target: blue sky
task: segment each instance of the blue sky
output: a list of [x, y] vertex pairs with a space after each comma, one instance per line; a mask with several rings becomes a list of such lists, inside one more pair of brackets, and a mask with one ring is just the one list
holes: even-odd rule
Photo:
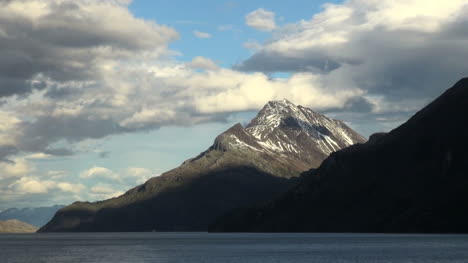
[[236, 123], [246, 123], [270, 100], [286, 99], [343, 121], [364, 136], [381, 131], [390, 131], [440, 94], [468, 72], [468, 45], [460, 44], [468, 41], [468, 0], [436, 1], [415, 0], [285, 1], [230, 1], [58, 0], [13, 0], [0, 2], [0, 148], [0, 210], [10, 207], [29, 207], [70, 203], [77, 200], [95, 201], [115, 196], [178, 165], [208, 148], [216, 136]]
[[[229, 67], [247, 58], [252, 53], [242, 46], [247, 41], [263, 42], [267, 41], [271, 35], [267, 32], [261, 32], [245, 25], [245, 15], [261, 7], [276, 13], [278, 25], [297, 22], [302, 19], [310, 19], [313, 15], [321, 10], [324, 3], [336, 3], [340, 1], [312, 1], [296, 0], [291, 3], [286, 1], [198, 1], [184, 1], [180, 0], [170, 1], [150, 1], [138, 0], [132, 2], [129, 8], [137, 17], [154, 20], [159, 23], [168, 25], [176, 29], [181, 34], [180, 39], [172, 44], [171, 48], [180, 52], [179, 60], [188, 61], [197, 56], [203, 56], [211, 59], [225, 67]], [[211, 39], [199, 39], [192, 33], [197, 30], [211, 34]]]

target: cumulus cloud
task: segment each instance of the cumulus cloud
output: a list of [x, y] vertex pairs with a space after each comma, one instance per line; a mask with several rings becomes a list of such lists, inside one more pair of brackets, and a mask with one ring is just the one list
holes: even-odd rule
[[249, 26], [258, 30], [263, 31], [271, 31], [275, 29], [276, 28], [275, 17], [275, 13], [264, 9], [260, 8], [253, 11], [246, 15], [245, 19], [245, 23]]
[[[340, 5], [324, 5], [324, 11], [307, 20], [276, 29], [271, 40], [262, 45], [255, 44], [256, 53], [237, 67], [240, 71], [218, 67], [213, 61], [203, 57], [195, 57], [190, 63], [180, 63], [170, 58], [171, 51], [167, 49], [168, 43], [177, 37], [177, 32], [170, 28], [133, 17], [122, 3], [111, 1], [90, 2], [31, 1], [10, 1], [0, 9], [5, 14], [1, 28], [8, 37], [10, 45], [0, 44], [0, 55], [15, 50], [30, 57], [34, 48], [22, 46], [32, 41], [56, 68], [42, 65], [40, 57], [27, 67], [36, 73], [16, 78], [35, 83], [37, 87], [27, 98], [7, 98], [0, 107], [0, 160], [8, 161], [11, 156], [23, 153], [41, 153], [48, 156], [71, 155], [76, 151], [74, 144], [87, 139], [100, 139], [110, 135], [155, 129], [170, 125], [185, 125], [224, 120], [232, 112], [259, 109], [269, 100], [286, 98], [296, 103], [319, 110], [341, 109], [363, 112], [414, 111], [428, 100], [420, 95], [432, 97], [467, 72], [467, 46], [458, 44], [467, 37], [464, 0], [428, 4], [421, 1], [396, 2], [360, 0], [348, 1]], [[17, 25], [38, 24], [22, 34], [15, 34]], [[292, 72], [289, 78], [272, 78], [269, 73], [278, 72]], [[12, 71], [0, 68], [0, 73], [13, 78]], [[63, 28], [63, 34], [54, 33], [56, 28]], [[68, 37], [71, 31], [76, 42], [70, 41]], [[24, 6], [37, 12], [25, 12]], [[256, 10], [257, 14], [269, 12]], [[96, 25], [88, 21], [100, 21]]]
[[21, 123], [21, 120], [14, 116], [13, 112], [0, 111], [0, 162], [9, 161], [4, 158], [8, 155], [16, 153], [16, 149], [15, 145], [18, 144], [13, 135], [15, 134], [19, 124]]
[[[178, 33], [172, 28], [134, 17], [126, 8], [130, 1], [96, 1], [26, 0], [0, 1], [0, 97], [9, 97], [16, 95], [20, 100], [39, 91], [50, 100], [42, 104], [32, 105], [27, 109], [19, 109], [28, 120], [15, 118], [17, 108], [8, 110], [2, 109], [0, 113], [0, 160], [4, 160], [6, 156], [23, 152], [41, 152], [54, 155], [68, 155], [73, 153], [70, 149], [58, 148], [49, 148], [62, 135], [71, 132], [76, 125], [82, 125], [73, 136], [65, 136], [67, 140], [74, 140], [87, 137], [99, 138], [118, 128], [112, 122], [87, 116], [71, 116], [79, 109], [67, 107], [63, 104], [59, 107], [72, 117], [48, 118], [49, 111], [56, 106], [54, 100], [62, 100], [84, 93], [89, 90], [102, 88], [103, 83], [108, 76], [107, 71], [117, 68], [122, 64], [138, 60], [146, 61], [169, 56], [173, 53], [166, 48], [169, 42], [178, 38]], [[30, 114], [27, 110], [42, 112], [38, 114]], [[90, 125], [89, 121], [97, 123]], [[95, 126], [102, 121], [102, 125]]]
[[112, 179], [110, 180], [120, 181], [121, 179], [118, 174], [114, 173], [113, 171], [109, 169], [104, 167], [95, 166], [93, 167], [88, 169], [79, 174], [82, 179], [83, 178], [94, 178], [98, 177]]
[[[298, 73], [287, 79], [273, 79], [262, 73], [249, 74], [217, 67], [207, 59], [194, 59], [189, 65], [181, 63], [132, 65], [109, 71], [97, 86], [88, 87], [82, 83], [65, 85], [54, 83], [62, 89], [79, 91], [61, 93], [59, 97], [49, 95], [50, 90], [36, 93], [27, 100], [10, 100], [4, 105], [3, 110], [5, 116], [14, 111], [16, 116], [5, 128], [5, 138], [10, 138], [3, 143], [2, 157], [6, 158], [12, 154], [24, 152], [39, 153], [50, 155], [69, 155], [73, 153], [72, 145], [86, 139], [98, 139], [111, 135], [153, 129], [169, 125], [188, 125], [213, 121], [223, 121], [231, 112], [259, 109], [269, 100], [286, 98], [301, 104], [323, 109], [342, 106], [348, 98], [363, 94], [359, 88], [345, 90], [333, 89], [325, 89], [321, 79], [309, 73]], [[209, 69], [200, 73], [192, 67]]]
[[[379, 100], [386, 105], [405, 103], [411, 100], [414, 108], [421, 107], [428, 98], [433, 98], [468, 72], [468, 45], [462, 44], [468, 40], [468, 1], [464, 0], [444, 1], [426, 1], [422, 0], [398, 1], [350, 0], [340, 4], [326, 4], [323, 11], [315, 15], [309, 20], [304, 20], [277, 29], [270, 40], [263, 44], [261, 48], [247, 60], [239, 64], [236, 68], [243, 71], [282, 72], [309, 72], [319, 76], [326, 87], [347, 89], [358, 88], [366, 92], [366, 100]], [[375, 109], [386, 110], [378, 105]]]
[[198, 56], [196, 58], [195, 56], [189, 64], [188, 62], [188, 66], [191, 68], [195, 69], [199, 69], [214, 70], [218, 68], [217, 64], [213, 61], [210, 59], [204, 57]]
[[[29, 0], [25, 1], [11, 1], [2, 4], [0, 17], [7, 42], [0, 41], [0, 64], [4, 63], [4, 67], [0, 69], [0, 74], [36, 84], [37, 88], [31, 89], [20, 97], [8, 97], [0, 107], [0, 160], [8, 161], [12, 156], [24, 153], [46, 156], [67, 156], [75, 153], [74, 145], [86, 139], [100, 139], [110, 135], [155, 129], [170, 125], [189, 125], [206, 122], [225, 120], [230, 113], [261, 108], [268, 100], [286, 98], [297, 103], [321, 109], [340, 107], [351, 97], [363, 95], [359, 87], [352, 87], [346, 90], [326, 87], [321, 78], [308, 73], [299, 73], [288, 79], [274, 79], [263, 73], [251, 74], [220, 68], [212, 61], [203, 57], [195, 57], [190, 63], [180, 63], [171, 58], [172, 51], [167, 49], [167, 44], [179, 35], [171, 28], [134, 17], [127, 9], [125, 4], [112, 1], [53, 1]], [[2, 54], [10, 54], [12, 50], [24, 57], [35, 58], [31, 63], [25, 63], [12, 71], [8, 59], [1, 60]], [[25, 68], [30, 74], [13, 75]], [[18, 25], [28, 26], [26, 31], [19, 30]]]
[[42, 194], [47, 193], [51, 190], [59, 190], [63, 192], [76, 193], [74, 194], [81, 192], [86, 187], [81, 184], [73, 184], [66, 182], [58, 182], [50, 180], [42, 180], [38, 177], [30, 176], [26, 176], [19, 179], [13, 183], [9, 185], [9, 189], [10, 188], [19, 193], [23, 194]]
[[177, 32], [170, 28], [153, 22], [135, 18], [128, 10], [123, 1], [94, 1], [30, 0], [24, 1], [14, 0], [0, 2], [0, 87], [0, 96], [22, 95], [27, 94], [35, 90], [43, 90], [48, 85], [44, 82], [48, 79], [60, 81], [78, 81], [95, 79], [109, 67], [113, 67], [116, 59], [125, 59], [138, 56], [162, 56], [167, 54], [167, 43], [179, 37]]
[[195, 30], [194, 32], [193, 30], [193, 33], [196, 37], [201, 38], [211, 38], [211, 34], [208, 33]]
[[[211, 91], [194, 98], [195, 105], [198, 112], [208, 114], [223, 112], [233, 112], [258, 109], [264, 105], [266, 101], [286, 98], [298, 104], [312, 106], [316, 109], [325, 109], [335, 107], [342, 107], [346, 100], [352, 97], [362, 95], [361, 89], [352, 89], [344, 90], [329, 88], [331, 89], [324, 89], [321, 79], [314, 75], [307, 73], [294, 74], [289, 79], [272, 79], [262, 73], [246, 74], [231, 70], [222, 69], [216, 72], [207, 72], [202, 75], [196, 75], [191, 78], [185, 80], [188, 84], [192, 83], [193, 91], [198, 90], [202, 91], [207, 89]], [[203, 85], [197, 86], [193, 86], [196, 82], [201, 84], [206, 81]]]
[[20, 177], [0, 177], [0, 209], [3, 209], [11, 207], [30, 207], [57, 204], [71, 203], [76, 200], [83, 200], [83, 197], [87, 195], [87, 187], [83, 184], [79, 182], [71, 182], [61, 172], [61, 176], [57, 176], [56, 171], [51, 174], [46, 173], [42, 174], [35, 170], [34, 173], [27, 173]]
[[35, 170], [34, 166], [24, 158], [15, 158], [15, 159], [8, 161], [4, 161], [0, 162], [0, 178], [19, 177], [27, 176], [28, 175]]
[[39, 205], [59, 203], [70, 203], [77, 200], [86, 201], [95, 201], [115, 197], [121, 195], [128, 189], [144, 182], [153, 176], [158, 176], [149, 169], [137, 167], [130, 167], [119, 172], [100, 166], [94, 166], [81, 172], [78, 177], [71, 174], [65, 170], [61, 170], [39, 171], [25, 159], [15, 159], [15, 163], [9, 165], [27, 166], [27, 169], [19, 169], [13, 170], [14, 167], [3, 166], [7, 163], [0, 163], [1, 174], [0, 179], [0, 209], [8, 208], [12, 205], [11, 201], [18, 207]]
[[29, 194], [34, 193], [32, 194], [41, 193], [47, 193], [48, 189], [47, 185], [44, 183], [40, 182], [37, 178], [27, 177], [23, 177], [11, 185], [10, 184], [10, 188], [14, 188], [16, 192], [17, 191], [23, 193]]

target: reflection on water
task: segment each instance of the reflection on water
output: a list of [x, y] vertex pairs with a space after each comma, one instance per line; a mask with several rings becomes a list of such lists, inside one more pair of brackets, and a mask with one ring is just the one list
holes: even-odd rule
[[468, 262], [468, 235], [393, 235], [371, 234], [219, 234], [197, 233], [65, 233], [63, 234], [0, 234], [0, 263], [10, 263], [101, 262], [105, 263], [128, 262], [235, 262], [337, 262], [343, 263], [360, 262]]

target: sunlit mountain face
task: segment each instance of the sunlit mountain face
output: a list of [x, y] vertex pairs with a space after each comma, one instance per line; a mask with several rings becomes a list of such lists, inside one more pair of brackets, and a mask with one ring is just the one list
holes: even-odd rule
[[212, 146], [197, 156], [187, 160], [180, 166], [148, 181], [143, 184], [128, 191], [119, 197], [95, 203], [78, 202], [60, 210], [50, 222], [39, 231], [44, 232], [87, 231], [150, 231], [154, 229], [168, 231], [184, 230], [189, 231], [206, 231], [208, 227], [217, 217], [233, 208], [268, 199], [290, 188], [295, 183], [300, 173], [311, 168], [315, 168], [331, 153], [351, 145], [366, 142], [364, 138], [340, 121], [331, 119], [302, 106], [297, 106], [286, 100], [268, 102], [252, 121], [245, 128], [240, 124], [235, 125], [216, 137]]

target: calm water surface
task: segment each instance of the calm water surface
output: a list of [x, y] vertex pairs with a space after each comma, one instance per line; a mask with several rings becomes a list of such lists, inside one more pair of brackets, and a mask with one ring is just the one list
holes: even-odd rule
[[347, 263], [354, 262], [425, 262], [468, 262], [468, 235], [394, 235], [372, 234], [219, 234], [197, 233], [85, 233], [67, 234], [0, 234], [0, 263], [45, 263], [64, 262], [68, 263], [95, 262], [111, 263], [122, 262], [218, 262], [222, 263], [227, 262], [333, 262]]

